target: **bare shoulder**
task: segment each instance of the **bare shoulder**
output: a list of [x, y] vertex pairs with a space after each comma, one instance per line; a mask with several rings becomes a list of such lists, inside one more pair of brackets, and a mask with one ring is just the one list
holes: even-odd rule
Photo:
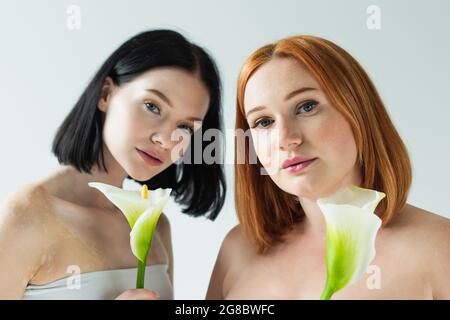
[[15, 192], [9, 196], [3, 204], [0, 211], [0, 218], [3, 223], [7, 222], [20, 224], [22, 226], [30, 226], [37, 225], [50, 217], [50, 204], [48, 196], [44, 188], [37, 184], [30, 184], [21, 187]]
[[13, 238], [15, 242], [23, 241], [31, 243], [26, 247], [35, 249], [39, 246], [43, 248], [57, 242], [52, 237], [55, 233], [51, 231], [57, 226], [51, 203], [51, 199], [45, 189], [40, 184], [29, 184], [21, 187], [7, 198], [0, 209], [0, 231], [4, 237], [3, 239], [9, 239], [11, 234], [15, 236]]
[[221, 251], [227, 260], [236, 260], [247, 259], [252, 256], [257, 254], [256, 248], [251, 242], [244, 234], [240, 226], [236, 224], [226, 235], [224, 239], [222, 244]]
[[169, 255], [171, 255], [172, 247], [171, 232], [171, 228], [169, 220], [163, 212], [159, 218], [158, 223], [156, 228], [156, 232], [163, 243], [164, 246]]
[[429, 285], [434, 298], [450, 298], [450, 288], [446, 288], [442, 284], [450, 283], [450, 269], [449, 265], [450, 257], [450, 220], [442, 216], [411, 205], [406, 205], [402, 212], [392, 220], [385, 230], [392, 234], [388, 236], [388, 242], [395, 243], [395, 249], [402, 253], [401, 256], [404, 261], [414, 267], [419, 271], [423, 271], [423, 274]]
[[227, 280], [234, 281], [235, 277], [240, 274], [244, 267], [250, 263], [259, 254], [257, 249], [253, 242], [246, 236], [240, 226], [238, 224], [228, 232], [223, 241], [220, 251], [220, 257], [227, 271]]
[[391, 222], [387, 225], [387, 230], [395, 231], [400, 236], [404, 236], [409, 237], [413, 236], [418, 239], [423, 240], [428, 239], [428, 241], [432, 241], [434, 239], [439, 242], [443, 240], [450, 240], [450, 221], [449, 219], [418, 207], [407, 204], [403, 210], [393, 218]]
[[209, 299], [222, 299], [226, 296], [229, 289], [236, 280], [243, 266], [257, 254], [256, 248], [252, 244], [244, 235], [239, 225], [237, 225], [230, 230], [226, 235], [223, 240], [219, 251], [211, 277], [206, 298]]
[[6, 199], [0, 210], [0, 251], [0, 298], [20, 298], [28, 283], [38, 271], [42, 264], [42, 258], [47, 251], [52, 242], [47, 221], [47, 214], [42, 213], [46, 205], [45, 193], [41, 188], [34, 186], [27, 186], [22, 188]]
[[157, 229], [161, 236], [167, 233], [168, 231], [170, 235], [170, 222], [166, 215], [163, 213], [161, 213], [161, 215], [158, 221]]
[[[54, 226], [54, 216], [52, 212], [51, 202], [45, 189], [40, 184], [30, 184], [21, 187], [7, 198], [1, 207], [0, 212], [0, 231], [5, 239], [10, 238], [8, 235], [14, 234], [14, 241], [20, 241], [20, 237], [24, 237], [23, 241], [28, 241], [36, 245], [43, 245], [50, 242], [52, 233], [50, 229]], [[30, 248], [36, 246], [29, 245]], [[33, 239], [33, 241], [28, 240]]]
[[162, 213], [158, 221], [157, 227], [156, 231], [160, 238], [163, 244], [167, 260], [169, 277], [171, 282], [173, 286], [173, 275], [174, 267], [173, 250], [172, 245], [171, 228], [169, 220], [166, 215]]

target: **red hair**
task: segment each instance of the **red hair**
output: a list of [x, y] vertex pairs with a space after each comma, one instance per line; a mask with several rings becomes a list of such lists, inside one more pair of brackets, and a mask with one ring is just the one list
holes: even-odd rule
[[[275, 57], [291, 57], [305, 66], [318, 82], [331, 104], [346, 118], [352, 129], [356, 142], [362, 173], [362, 187], [384, 192], [386, 196], [377, 207], [376, 213], [386, 225], [405, 204], [412, 179], [412, 170], [407, 150], [392, 122], [376, 89], [369, 77], [357, 61], [346, 51], [330, 41], [315, 36], [293, 36], [262, 47], [254, 52], [245, 62], [239, 75], [237, 92], [236, 129], [249, 130], [244, 111], [244, 97], [246, 85], [249, 79], [257, 69]], [[302, 208], [294, 196], [287, 193], [278, 188], [269, 176], [260, 174], [261, 163], [250, 164], [246, 156], [244, 163], [236, 161], [243, 149], [248, 156], [252, 147], [251, 141], [243, 140], [237, 135], [235, 147], [235, 201], [241, 229], [257, 246], [260, 251], [266, 250], [276, 242], [304, 216]]]

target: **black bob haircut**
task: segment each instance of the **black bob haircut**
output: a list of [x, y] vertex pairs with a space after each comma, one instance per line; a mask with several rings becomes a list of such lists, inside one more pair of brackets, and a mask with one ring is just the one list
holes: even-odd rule
[[[209, 91], [210, 98], [209, 107], [201, 128], [194, 134], [200, 134], [209, 129], [217, 129], [222, 131], [221, 86], [218, 70], [213, 60], [204, 49], [187, 41], [180, 33], [170, 30], [154, 30], [141, 33], [128, 40], [109, 56], [94, 76], [72, 109], [58, 129], [53, 142], [52, 151], [60, 163], [73, 166], [80, 172], [90, 173], [94, 163], [103, 171], [108, 172], [104, 162], [102, 130], [103, 126], [101, 112], [97, 107], [105, 80], [109, 76], [116, 85], [127, 83], [144, 72], [154, 68], [167, 66], [176, 67], [193, 73], [197, 72]], [[226, 185], [222, 163], [204, 164], [188, 164], [181, 162], [172, 165], [148, 181], [136, 181], [141, 184], [146, 184], [150, 189], [163, 188], [171, 188], [176, 202], [183, 206], [182, 212], [192, 216], [207, 216], [211, 221], [215, 219], [223, 206], [225, 198]], [[201, 145], [202, 153], [207, 144], [202, 141]], [[192, 142], [189, 151], [194, 160]]]

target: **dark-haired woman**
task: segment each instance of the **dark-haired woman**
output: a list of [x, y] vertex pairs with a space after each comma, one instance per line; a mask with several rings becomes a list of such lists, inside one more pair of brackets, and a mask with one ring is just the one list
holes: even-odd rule
[[[163, 214], [159, 221], [147, 263], [146, 289], [134, 290], [137, 261], [131, 251], [129, 241], [130, 227], [121, 212], [99, 192], [89, 187], [87, 183], [95, 181], [121, 187], [125, 179], [130, 178], [151, 188], [171, 188], [176, 202], [184, 206], [183, 212], [195, 216], [205, 216], [214, 220], [223, 205], [226, 187], [221, 164], [190, 163], [182, 156], [196, 152], [202, 153], [203, 145], [197, 151], [190, 144], [192, 137], [209, 129], [221, 129], [221, 95], [219, 75], [212, 58], [201, 48], [189, 42], [179, 33], [168, 30], [156, 30], [138, 34], [124, 43], [104, 62], [58, 130], [53, 143], [53, 151], [62, 166], [58, 171], [19, 190], [9, 198], [0, 213], [0, 298], [55, 299], [110, 299], [115, 298], [136, 299], [173, 298], [173, 262], [169, 221]], [[74, 282], [73, 272], [79, 273], [79, 279]]]

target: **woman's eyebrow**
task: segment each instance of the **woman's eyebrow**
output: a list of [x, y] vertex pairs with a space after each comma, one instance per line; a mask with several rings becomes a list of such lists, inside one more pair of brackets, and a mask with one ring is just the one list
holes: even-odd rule
[[[285, 97], [285, 101], [286, 101], [299, 94], [308, 91], [317, 90], [316, 88], [310, 87], [305, 87], [294, 90]], [[251, 109], [246, 113], [246, 117], [248, 118], [249, 114], [267, 108], [264, 106], [257, 106]]]
[[194, 122], [197, 121], [202, 122], [203, 120], [203, 119], [195, 117], [190, 117], [186, 119], [186, 120]]
[[171, 102], [168, 97], [161, 92], [161, 91], [154, 89], [147, 89], [145, 90], [151, 92], [155, 94], [164, 101], [171, 107], [173, 107], [172, 103]]
[[285, 100], [288, 100], [294, 96], [304, 92], [313, 90], [317, 90], [316, 88], [308, 87], [302, 87], [304, 88], [297, 89], [288, 94], [285, 98]]
[[251, 113], [256, 112], [260, 110], [262, 110], [266, 108], [265, 106], [257, 106], [253, 108], [247, 112], [245, 116], [246, 116], [247, 119], [248, 117]]

